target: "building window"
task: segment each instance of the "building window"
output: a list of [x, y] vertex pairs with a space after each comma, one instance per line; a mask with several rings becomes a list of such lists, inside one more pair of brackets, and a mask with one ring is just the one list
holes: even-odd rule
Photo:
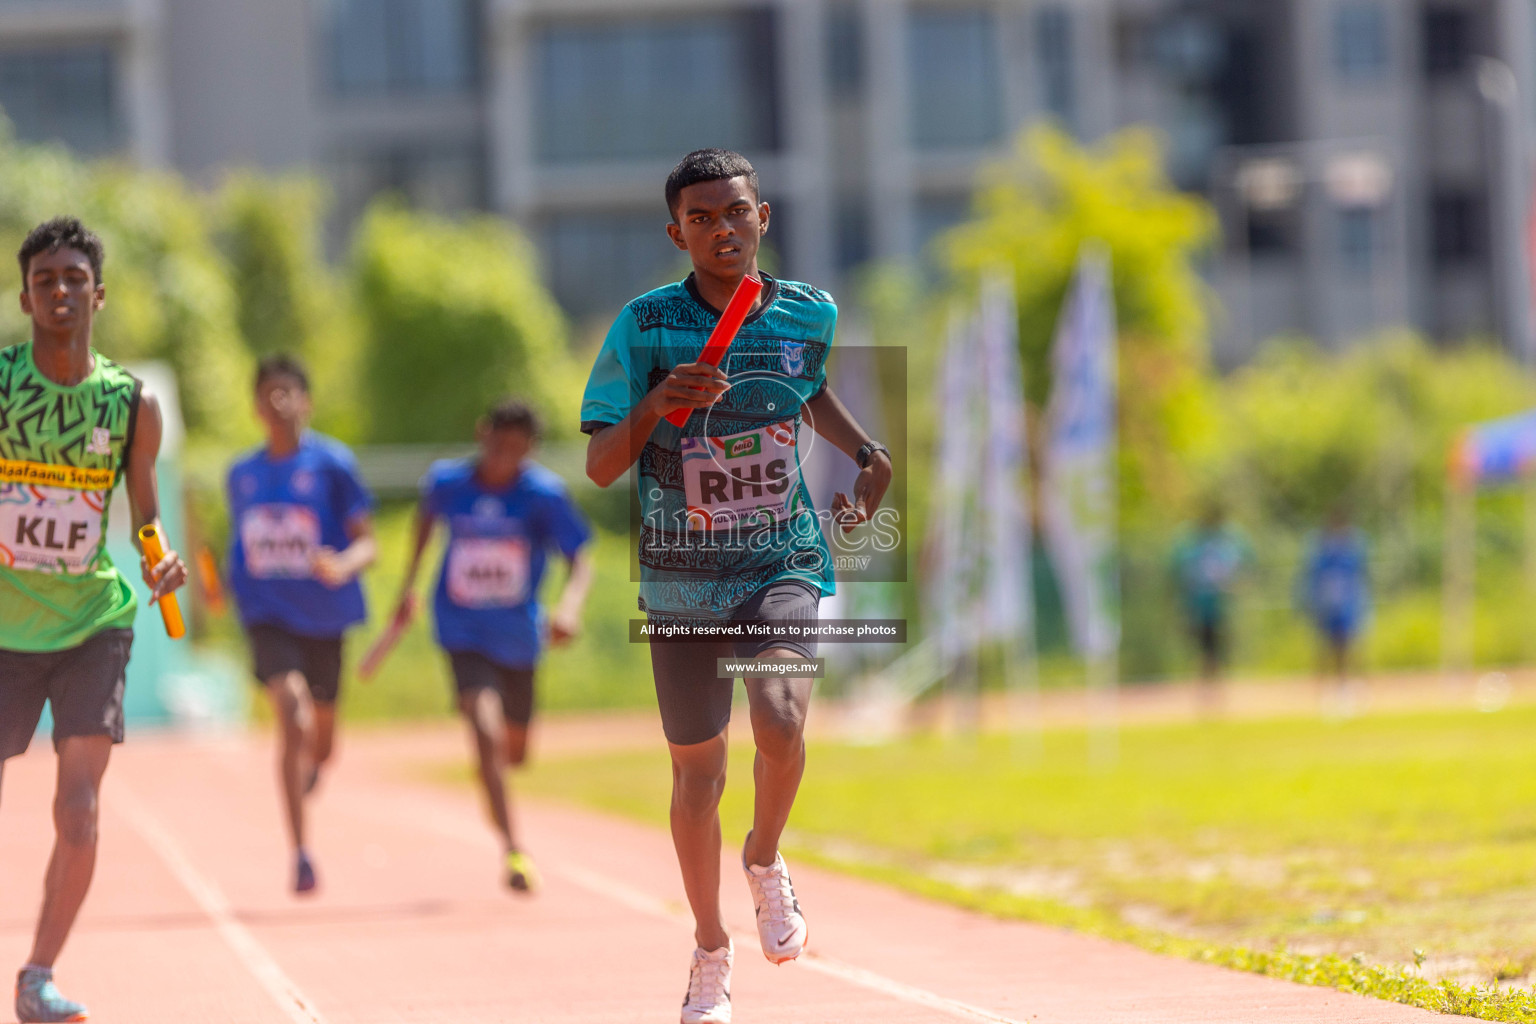
[[986, 146], [996, 141], [1002, 132], [1000, 70], [995, 13], [990, 10], [926, 10], [919, 8], [909, 14], [907, 38], [911, 140], [919, 150]]
[[841, 199], [838, 205], [834, 225], [834, 240], [837, 269], [842, 273], [868, 262], [872, 256], [870, 219], [865, 198], [860, 196], [849, 196]]
[[460, 93], [474, 90], [479, 76], [478, 46], [480, 6], [477, 0], [332, 0], [326, 5], [331, 84], [336, 92], [343, 95], [376, 95], [422, 93]]
[[673, 248], [665, 233], [666, 218], [659, 210], [567, 213], [551, 216], [545, 223], [543, 246], [548, 283], [556, 298], [567, 311], [577, 315], [611, 313], [636, 296], [687, 275], [687, 256]]
[[851, 3], [838, 3], [827, 8], [827, 38], [828, 82], [834, 95], [840, 97], [856, 96], [862, 87], [864, 71], [863, 38], [860, 9]]
[[1356, 82], [1377, 81], [1385, 75], [1388, 67], [1388, 49], [1386, 13], [1379, 2], [1345, 2], [1336, 9], [1334, 29], [1334, 57], [1337, 74], [1343, 79]]
[[1264, 208], [1249, 207], [1246, 211], [1244, 230], [1240, 237], [1246, 240], [1247, 255], [1251, 258], [1286, 257], [1294, 255], [1298, 248], [1299, 228], [1295, 209], [1290, 207]]
[[1226, 141], [1222, 112], [1215, 99], [1208, 94], [1195, 92], [1178, 98], [1170, 105], [1169, 118], [1165, 126], [1168, 139], [1167, 162], [1170, 175], [1180, 188], [1195, 190], [1206, 189], [1217, 151]]
[[1462, 191], [1437, 190], [1431, 199], [1432, 256], [1435, 267], [1443, 269], [1456, 268], [1479, 262], [1483, 259], [1485, 248], [1485, 219], [1483, 202], [1478, 194]]
[[699, 147], [718, 146], [749, 152], [778, 148], [774, 30], [770, 11], [739, 14], [619, 19], [550, 25], [540, 32], [536, 42], [538, 155], [548, 163], [641, 158], [672, 158]]
[[1473, 26], [1471, 12], [1449, 8], [1429, 8], [1424, 15], [1424, 72], [1430, 78], [1460, 75], [1467, 70], [1473, 53]]
[[919, 253], [928, 266], [937, 267], [943, 257], [938, 245], [945, 233], [966, 221], [971, 211], [971, 197], [964, 195], [931, 195], [919, 197], [915, 205], [915, 230]]
[[1341, 260], [1346, 269], [1367, 274], [1372, 269], [1376, 247], [1376, 214], [1370, 207], [1346, 207], [1338, 210], [1339, 250]]
[[1070, 13], [1065, 7], [1052, 5], [1037, 10], [1034, 23], [1034, 36], [1036, 59], [1039, 76], [1039, 88], [1043, 109], [1063, 125], [1070, 128], [1075, 120], [1072, 49], [1072, 26]]
[[108, 47], [91, 46], [19, 51], [0, 51], [0, 108], [13, 125], [18, 138], [27, 142], [60, 142], [81, 155], [99, 155], [116, 149], [121, 141], [115, 98], [116, 60]]
[[349, 228], [362, 214], [371, 200], [383, 194], [395, 194], [414, 207], [440, 213], [453, 213], [485, 207], [485, 159], [482, 147], [473, 143], [441, 143], [417, 142], [412, 144], [341, 153], [331, 160], [332, 182], [336, 193], [335, 216], [338, 228]]

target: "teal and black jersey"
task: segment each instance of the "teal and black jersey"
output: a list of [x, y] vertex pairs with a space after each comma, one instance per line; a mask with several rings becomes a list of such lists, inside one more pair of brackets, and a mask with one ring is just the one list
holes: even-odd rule
[[[764, 276], [763, 304], [743, 325], [721, 365], [732, 385], [715, 407], [694, 412], [681, 429], [663, 420], [655, 429], [638, 459], [640, 608], [652, 615], [706, 621], [725, 620], [757, 590], [779, 580], [799, 580], [829, 596], [836, 588], [821, 522], [800, 473], [801, 407], [825, 388], [827, 359], [833, 342], [837, 312], [830, 295], [807, 285]], [[691, 277], [628, 302], [610, 330], [597, 357], [584, 394], [580, 427], [587, 433], [621, 421], [677, 365], [696, 361], [720, 314], [702, 300]]]

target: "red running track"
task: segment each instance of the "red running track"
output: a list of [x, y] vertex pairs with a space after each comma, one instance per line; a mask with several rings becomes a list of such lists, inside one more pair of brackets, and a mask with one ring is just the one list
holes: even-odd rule
[[[104, 788], [101, 855], [95, 885], [56, 972], [61, 987], [108, 1024], [417, 1022], [580, 1024], [677, 1021], [692, 941], [669, 839], [664, 832], [561, 806], [523, 805], [523, 831], [547, 878], [543, 894], [520, 899], [501, 887], [498, 852], [470, 791], [413, 781], [419, 757], [466, 757], [456, 733], [433, 740], [379, 733], [351, 737], [316, 803], [313, 841], [322, 892], [302, 903], [290, 896], [270, 743], [260, 736], [202, 740], [137, 736], [116, 751]], [[959, 1021], [1113, 1024], [1292, 1022], [1380, 1024], [1466, 1020], [1170, 958], [1045, 927], [990, 919], [807, 867], [793, 870], [813, 940], [808, 956], [780, 968], [757, 953], [748, 892], [734, 863], [725, 865], [728, 916], [738, 938], [734, 996], [737, 1023], [906, 1024]], [[26, 956], [51, 833], [52, 752], [44, 741], [6, 765], [0, 815], [0, 966], [12, 971]], [[8, 995], [0, 1005], [0, 1024], [13, 1021]]]

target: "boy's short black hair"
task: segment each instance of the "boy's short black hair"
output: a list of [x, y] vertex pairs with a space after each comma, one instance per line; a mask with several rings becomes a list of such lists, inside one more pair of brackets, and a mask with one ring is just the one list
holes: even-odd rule
[[17, 255], [22, 277], [22, 289], [26, 289], [30, 261], [34, 256], [64, 248], [75, 249], [86, 256], [91, 266], [95, 285], [102, 284], [104, 249], [101, 239], [77, 218], [61, 216], [49, 220], [33, 228], [26, 237]]
[[490, 430], [517, 429], [526, 432], [531, 439], [539, 436], [542, 428], [538, 415], [529, 404], [520, 399], [508, 397], [499, 401], [490, 408], [485, 417], [485, 422]]
[[755, 199], [761, 199], [757, 173], [746, 157], [734, 151], [716, 148], [707, 148], [694, 151], [686, 155], [668, 175], [665, 188], [665, 196], [668, 209], [675, 222], [681, 191], [690, 185], [711, 181], [745, 177]]
[[274, 377], [287, 377], [295, 380], [307, 394], [310, 390], [309, 377], [303, 364], [295, 357], [286, 353], [277, 353], [262, 357], [257, 366], [254, 382], [253, 390], [259, 390], [263, 383]]

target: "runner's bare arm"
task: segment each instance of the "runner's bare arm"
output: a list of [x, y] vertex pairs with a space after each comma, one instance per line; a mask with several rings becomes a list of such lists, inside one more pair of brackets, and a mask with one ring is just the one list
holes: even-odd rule
[[[852, 502], [844, 492], [835, 493], [832, 508], [834, 519], [841, 524], [844, 533], [850, 532], [857, 524], [866, 522], [878, 508], [891, 482], [893, 470], [889, 456], [877, 451], [871, 455], [868, 465], [860, 469], [854, 485]], [[872, 440], [828, 386], [802, 407], [803, 412], [817, 434], [829, 441], [851, 458], [855, 458], [859, 448]]]
[[601, 487], [608, 487], [634, 464], [660, 420], [673, 410], [705, 408], [713, 404], [729, 387], [727, 375], [716, 367], [696, 362], [676, 366], [666, 379], [655, 386], [621, 422], [595, 431], [589, 441], [586, 466], [587, 476]]
[[549, 637], [552, 645], [559, 645], [572, 639], [579, 634], [582, 610], [593, 579], [593, 565], [586, 547], [581, 547], [569, 560], [569, 572], [559, 599], [552, 610], [549, 619]]
[[[162, 438], [163, 420], [158, 400], [146, 387], [140, 393], [136, 422], [126, 461], [125, 487], [129, 501], [133, 528], [131, 532], [137, 547], [139, 529], [153, 523], [164, 537], [159, 521], [158, 488], [155, 464]], [[146, 584], [151, 590], [150, 603], [182, 586], [187, 580], [187, 567], [176, 550], [168, 548], [163, 559], [155, 566], [149, 566], [141, 557], [141, 571]]]
[[435, 521], [428, 511], [424, 499], [418, 503], [414, 520], [413, 539], [410, 557], [393, 616], [393, 621], [400, 626], [408, 624], [414, 617], [417, 611], [416, 582], [425, 550], [430, 540]]
[[346, 529], [350, 542], [347, 548], [340, 552], [321, 547], [315, 554], [314, 565], [316, 576], [321, 582], [330, 587], [339, 587], [350, 581], [376, 560], [378, 549], [370, 514], [360, 513], [347, 520]]

